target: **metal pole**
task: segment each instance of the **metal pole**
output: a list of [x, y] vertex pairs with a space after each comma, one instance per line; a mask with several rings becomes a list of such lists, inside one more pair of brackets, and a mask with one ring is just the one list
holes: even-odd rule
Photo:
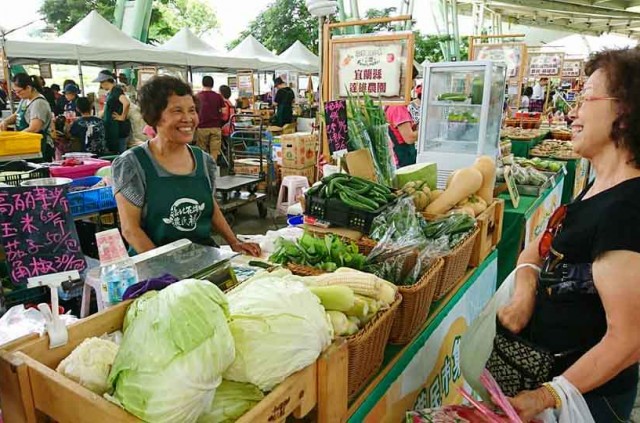
[[79, 77], [79, 81], [81, 93], [85, 96], [86, 96], [85, 87], [84, 89], [83, 74], [81, 60], [79, 59], [78, 58], [77, 62]]
[[451, 17], [453, 30], [453, 41], [452, 41], [454, 52], [452, 53], [456, 56], [456, 61], [460, 61], [460, 41], [458, 27], [458, 19], [457, 4], [457, 0], [450, 0], [452, 7]]
[[3, 73], [7, 83], [7, 98], [9, 105], [10, 111], [13, 115], [14, 111], [14, 107], [12, 97], [12, 84], [8, 61], [6, 53], [6, 40], [5, 33], [2, 33], [0, 39], [2, 44], [1, 47], [2, 60], [3, 64], [1, 71]]

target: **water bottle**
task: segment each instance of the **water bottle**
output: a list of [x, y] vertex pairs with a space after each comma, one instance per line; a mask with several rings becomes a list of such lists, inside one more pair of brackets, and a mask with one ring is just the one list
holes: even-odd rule
[[129, 258], [123, 260], [101, 266], [101, 285], [103, 298], [106, 306], [112, 306], [122, 301], [122, 297], [128, 287], [138, 282], [138, 275], [135, 263]]

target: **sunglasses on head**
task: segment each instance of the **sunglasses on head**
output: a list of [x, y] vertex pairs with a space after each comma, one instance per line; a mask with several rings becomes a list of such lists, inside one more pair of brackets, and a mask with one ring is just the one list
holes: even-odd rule
[[567, 209], [566, 205], [562, 205], [552, 214], [547, 225], [547, 227], [540, 240], [538, 247], [539, 256], [544, 259], [548, 256], [552, 249], [552, 243], [554, 238], [561, 228], [567, 213]]

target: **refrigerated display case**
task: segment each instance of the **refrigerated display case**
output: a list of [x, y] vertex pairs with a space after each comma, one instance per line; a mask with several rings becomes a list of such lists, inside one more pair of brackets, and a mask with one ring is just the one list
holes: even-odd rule
[[435, 162], [438, 168], [438, 186], [443, 185], [450, 173], [457, 169], [471, 165], [477, 156], [486, 155], [497, 158], [499, 151], [499, 140], [505, 93], [506, 69], [503, 64], [486, 61], [475, 61], [471, 62], [425, 63], [421, 118], [417, 159], [418, 163]]

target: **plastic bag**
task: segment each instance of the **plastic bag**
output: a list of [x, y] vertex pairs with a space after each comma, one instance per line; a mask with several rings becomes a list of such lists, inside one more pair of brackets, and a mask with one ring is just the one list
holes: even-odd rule
[[[40, 311], [34, 308], [25, 309], [23, 305], [17, 305], [8, 310], [0, 319], [0, 346], [26, 335], [33, 333], [37, 333], [41, 335], [45, 332], [45, 320]], [[64, 314], [59, 317], [67, 326], [78, 320], [75, 316]]]
[[504, 306], [508, 305], [515, 289], [516, 274], [519, 269], [527, 267], [540, 271], [540, 267], [530, 264], [521, 264], [513, 270], [498, 289], [492, 298], [462, 337], [460, 351], [460, 360], [461, 370], [465, 380], [484, 400], [490, 400], [490, 396], [481, 382], [481, 376], [493, 349], [493, 343], [496, 333], [496, 319], [497, 311]]
[[563, 406], [558, 410], [547, 409], [536, 418], [544, 423], [571, 423], [575, 422], [588, 423], [595, 423], [587, 404], [582, 395], [566, 378], [560, 376], [555, 378], [550, 383], [560, 397]]

